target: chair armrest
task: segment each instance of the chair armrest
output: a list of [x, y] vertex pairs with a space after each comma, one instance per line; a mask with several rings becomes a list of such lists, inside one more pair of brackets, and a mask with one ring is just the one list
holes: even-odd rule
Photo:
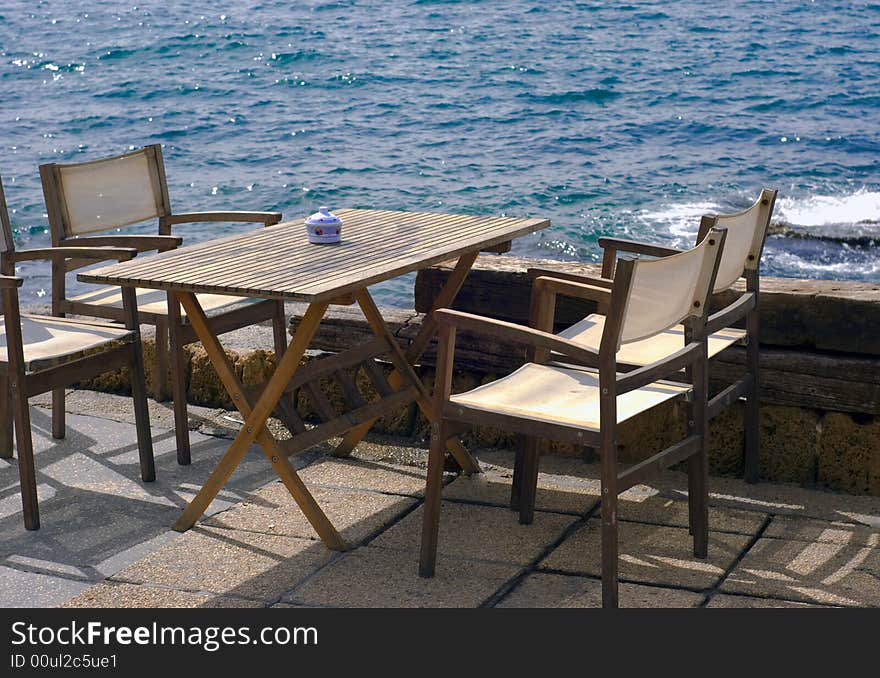
[[111, 236], [89, 236], [62, 240], [62, 245], [69, 247], [102, 247], [109, 246], [113, 247], [132, 248], [140, 252], [153, 250], [164, 251], [174, 249], [182, 243], [183, 239], [177, 236], [167, 235], [113, 235]]
[[556, 277], [552, 276], [539, 276], [533, 282], [533, 289], [538, 293], [550, 293], [556, 295], [561, 295], [589, 300], [602, 304], [609, 302], [611, 297], [611, 281], [604, 279], [596, 279], [578, 275], [577, 280]]
[[638, 254], [645, 254], [650, 256], [663, 257], [681, 253], [683, 250], [654, 244], [615, 238], [609, 237], [601, 237], [598, 241], [599, 246], [604, 250], [608, 249]]
[[613, 278], [617, 251], [660, 257], [681, 253], [682, 250], [653, 244], [602, 236], [598, 241], [599, 246], [603, 249], [602, 278]]
[[525, 326], [448, 309], [441, 309], [434, 312], [434, 318], [438, 324], [452, 326], [459, 330], [492, 336], [504, 341], [546, 349], [589, 363], [595, 362], [598, 357], [598, 353], [561, 337]]
[[710, 315], [707, 321], [706, 328], [707, 333], [712, 333], [729, 326], [746, 316], [750, 312], [757, 307], [757, 300], [754, 292], [746, 292], [738, 299], [717, 313]]
[[19, 277], [14, 276], [10, 276], [0, 275], [0, 288], [16, 288], [21, 287], [23, 283], [23, 279]]
[[597, 287], [601, 287], [609, 289], [613, 288], [613, 280], [601, 277], [598, 278], [581, 274], [564, 272], [550, 269], [534, 268], [527, 268], [527, 275], [533, 280], [539, 277], [545, 277], [580, 283]]
[[20, 250], [7, 253], [8, 257], [13, 261], [45, 260], [60, 261], [71, 259], [89, 259], [97, 261], [111, 260], [122, 261], [130, 260], [139, 252], [133, 248], [97, 247], [93, 248], [60, 246], [48, 248]]
[[700, 342], [692, 342], [672, 354], [660, 360], [618, 376], [616, 380], [617, 388], [615, 392], [619, 395], [637, 389], [662, 379], [680, 371], [700, 358], [702, 354]]
[[203, 212], [195, 212], [174, 214], [163, 217], [162, 222], [167, 226], [184, 223], [209, 222], [259, 222], [267, 226], [279, 223], [283, 215], [279, 212], [220, 211], [207, 211]]

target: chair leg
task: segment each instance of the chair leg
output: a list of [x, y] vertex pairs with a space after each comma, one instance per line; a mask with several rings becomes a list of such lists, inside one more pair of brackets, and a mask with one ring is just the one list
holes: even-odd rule
[[161, 320], [157, 322], [155, 330], [155, 358], [152, 365], [153, 373], [153, 397], [156, 402], [165, 402], [168, 398], [167, 381], [167, 377], [169, 366], [169, 322], [166, 320]]
[[9, 380], [4, 376], [0, 376], [0, 458], [9, 459], [13, 458], [13, 429], [14, 429], [9, 388]]
[[[747, 371], [751, 379], [750, 387], [746, 397], [744, 454], [745, 480], [749, 483], [756, 483], [759, 479], [760, 432], [759, 427], [760, 406], [759, 361], [759, 347], [757, 325], [757, 313], [753, 311], [748, 320], [749, 328], [749, 341], [747, 347]], [[753, 314], [754, 320], [750, 319]]]
[[179, 314], [177, 318], [171, 318], [169, 325], [169, 347], [171, 371], [173, 407], [177, 450], [177, 460], [179, 465], [189, 465], [191, 461], [191, 452], [188, 423], [188, 412], [186, 390], [186, 373], [184, 346], [180, 343], [180, 333]]
[[435, 572], [441, 502], [443, 474], [446, 450], [446, 441], [448, 437], [448, 426], [442, 421], [432, 425], [432, 433], [427, 474], [425, 495], [419, 571], [421, 577], [433, 577]]
[[618, 497], [616, 486], [617, 469], [614, 436], [603, 432], [602, 443], [600, 450], [601, 460], [601, 550], [602, 602], [603, 608], [617, 608], [619, 604], [618, 568], [619, 548], [617, 514]]
[[513, 474], [510, 499], [510, 509], [516, 511], [520, 510], [521, 490], [523, 470], [524, 452], [521, 440], [517, 445], [515, 455]]
[[132, 383], [131, 381], [141, 475], [143, 482], [151, 482], [155, 480], [156, 476], [154, 456], [150, 426], [145, 379], [144, 363], [140, 340], [134, 341], [131, 367]]
[[688, 491], [690, 532], [693, 537], [694, 556], [702, 559], [708, 556], [708, 433], [707, 407], [708, 387], [708, 372], [706, 362], [698, 361], [692, 368], [694, 390], [692, 400], [688, 406], [688, 431], [699, 436], [700, 442], [699, 450], [688, 459]]
[[539, 439], [531, 436], [522, 436], [519, 442], [523, 453], [519, 507], [519, 523], [527, 526], [533, 522], [536, 495], [539, 464]]
[[51, 399], [52, 403], [52, 436], [56, 439], [64, 439], [66, 432], [66, 417], [65, 388], [52, 389]]
[[18, 453], [18, 461], [21, 486], [21, 494], [25, 529], [30, 530], [38, 530], [40, 525], [38, 501], [29, 412], [27, 398], [23, 389], [22, 379], [13, 375], [10, 379], [12, 395], [12, 405]]

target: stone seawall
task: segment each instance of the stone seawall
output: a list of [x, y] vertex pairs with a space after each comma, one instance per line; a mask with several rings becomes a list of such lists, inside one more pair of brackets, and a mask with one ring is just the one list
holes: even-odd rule
[[[880, 332], [880, 284], [763, 278], [761, 304], [761, 476], [766, 479], [880, 497]], [[455, 308], [523, 323], [527, 321], [530, 284], [526, 268], [539, 267], [598, 274], [595, 266], [482, 255], [461, 292]], [[463, 334], [458, 338], [454, 390], [465, 390], [494, 379], [522, 363], [523, 349], [489, 342]], [[637, 462], [675, 440], [683, 429], [683, 414], [679, 406], [673, 405], [640, 418], [619, 441], [621, 462]], [[740, 475], [742, 471], [742, 406], [737, 404], [711, 422], [710, 464], [712, 474]], [[432, 299], [450, 271], [446, 265], [419, 272], [415, 288], [415, 310], [383, 309], [384, 315], [404, 348], [413, 339]], [[336, 352], [371, 338], [369, 327], [356, 306], [332, 306], [312, 343], [318, 351]], [[187, 347], [186, 376], [188, 400], [196, 405], [232, 407], [202, 348], [197, 344]], [[236, 372], [246, 385], [262, 383], [274, 368], [274, 354], [269, 350], [228, 351]], [[414, 404], [379, 421], [376, 430], [423, 439], [428, 437], [428, 425]], [[512, 436], [492, 429], [476, 429], [465, 438], [465, 444], [512, 447]], [[710, 371], [716, 386], [742, 369], [742, 351], [714, 361]], [[563, 327], [593, 310], [588, 303], [560, 302], [556, 321]], [[126, 392], [128, 375], [114, 374], [84, 383], [82, 387]], [[327, 380], [323, 388], [337, 412], [344, 411], [344, 396], [338, 384]], [[434, 352], [429, 348], [417, 370], [430, 388], [433, 382]], [[548, 452], [591, 458], [592, 451], [553, 444]], [[314, 419], [315, 414], [307, 396], [300, 392], [297, 401], [301, 416]], [[151, 366], [155, 348], [151, 339], [144, 340], [146, 364]], [[362, 374], [354, 375], [364, 395], [370, 395], [369, 380]], [[294, 329], [304, 308], [290, 305], [291, 324]]]

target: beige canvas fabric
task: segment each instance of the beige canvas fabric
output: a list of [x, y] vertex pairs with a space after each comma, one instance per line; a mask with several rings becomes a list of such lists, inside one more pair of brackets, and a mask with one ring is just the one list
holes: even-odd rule
[[140, 222], [160, 216], [161, 198], [156, 195], [146, 151], [120, 157], [69, 166], [59, 165], [61, 198], [66, 208], [68, 236], [96, 232]]
[[[529, 363], [509, 375], [465, 393], [453, 395], [450, 401], [470, 408], [592, 431], [599, 431], [599, 379], [597, 371], [588, 369], [573, 369]], [[691, 386], [665, 383], [654, 383], [617, 397], [617, 422], [622, 422], [667, 400], [678, 397], [689, 391]]]
[[[117, 286], [98, 288], [70, 298], [71, 301], [113, 308], [123, 308], [121, 289]], [[163, 290], [136, 288], [138, 313], [146, 313], [160, 315], [167, 315], [168, 311], [167, 300], [167, 293]], [[260, 298], [247, 298], [229, 295], [197, 294], [196, 296], [206, 314], [211, 315], [218, 312], [227, 310], [237, 304], [249, 304], [262, 302]], [[181, 316], [186, 317], [185, 309], [181, 308]]]
[[[134, 333], [119, 325], [84, 322], [66, 319], [26, 314], [21, 316], [24, 360], [28, 370], [37, 369], [42, 362], [73, 355], [105, 344], [109, 342], [132, 337]], [[0, 363], [8, 363], [7, 340], [5, 322], [0, 319]]]
[[642, 259], [635, 262], [630, 293], [625, 310], [620, 337], [620, 344], [638, 341], [649, 337], [680, 323], [687, 317], [702, 313], [708, 292], [708, 285], [713, 270], [715, 254], [720, 243], [717, 238], [704, 238], [703, 242], [691, 250], [670, 256], [652, 260]]
[[[646, 339], [621, 345], [616, 355], [617, 363], [629, 365], [647, 365], [663, 359], [684, 347], [684, 327], [678, 324]], [[557, 334], [562, 337], [598, 352], [605, 324], [605, 316], [598, 314], [592, 314]], [[725, 328], [709, 336], [708, 341], [709, 358], [715, 355], [727, 347], [742, 340], [746, 335], [745, 329]]]
[[[758, 255], [762, 247], [766, 219], [760, 198], [749, 208], [739, 213], [717, 216], [717, 227], [727, 229], [727, 235], [714, 287], [715, 292], [724, 290], [734, 283], [742, 275], [744, 268], [756, 268], [758, 264]], [[751, 253], [754, 257], [751, 261], [747, 258]]]

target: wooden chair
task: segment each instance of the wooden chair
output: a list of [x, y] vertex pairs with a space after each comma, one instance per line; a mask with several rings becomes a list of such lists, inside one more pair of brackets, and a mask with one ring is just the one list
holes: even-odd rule
[[[40, 171], [53, 245], [83, 247], [108, 245], [134, 248], [139, 252], [151, 250], [165, 251], [177, 247], [183, 239], [171, 235], [172, 227], [179, 224], [199, 222], [260, 222], [269, 227], [282, 219], [278, 212], [206, 212], [172, 213], [161, 147], [157, 143], [123, 155], [75, 164], [43, 164]], [[136, 289], [140, 323], [156, 326], [156, 359], [153, 365], [154, 398], [159, 401], [167, 399], [166, 376], [170, 366], [179, 464], [190, 464], [190, 458], [183, 346], [198, 340], [178, 302], [172, 304], [167, 294], [158, 290]], [[208, 294], [198, 294], [199, 302], [208, 314], [215, 332], [224, 333], [267, 320], [273, 321], [276, 356], [280, 357], [287, 345], [284, 306], [281, 301]], [[68, 298], [66, 291], [66, 273], [85, 265], [80, 261], [53, 262], [52, 275], [52, 306], [54, 315], [83, 314], [120, 321], [124, 319], [122, 295], [118, 287], [102, 287]], [[154, 235], [92, 235], [153, 219], [158, 219], [158, 233]], [[53, 391], [53, 433], [63, 429], [63, 390]]]
[[[143, 481], [154, 481], [155, 471], [135, 296], [130, 289], [122, 292], [124, 325], [74, 320], [20, 313], [18, 290], [24, 280], [13, 276], [16, 262], [46, 258], [59, 267], [72, 260], [93, 262], [111, 260], [129, 260], [138, 253], [132, 248], [114, 248], [57, 247], [16, 251], [2, 186], [0, 181], [0, 286], [3, 319], [0, 325], [0, 457], [8, 459], [13, 457], [13, 427], [17, 445], [24, 523], [27, 530], [37, 530], [40, 524], [28, 398], [125, 366], [131, 370], [131, 386], [134, 402], [141, 475]], [[56, 437], [63, 437], [63, 428]]]
[[[690, 516], [695, 556], [705, 559], [708, 547], [708, 502], [706, 445], [707, 351], [705, 327], [708, 295], [713, 284], [726, 232], [713, 229], [694, 250], [655, 260], [620, 259], [614, 281], [606, 288], [541, 276], [534, 281], [533, 328], [450, 310], [434, 312], [440, 327], [432, 431], [426, 490], [419, 574], [434, 576], [446, 441], [463, 426], [488, 425], [521, 434], [523, 443], [521, 476], [520, 523], [532, 522], [537, 475], [539, 438], [597, 446], [601, 459], [602, 575], [603, 607], [618, 606], [618, 566], [617, 495], [672, 464], [688, 460]], [[492, 335], [500, 340], [528, 345], [531, 361], [511, 374], [467, 392], [453, 395], [451, 389], [455, 339], [457, 330]], [[687, 437], [649, 459], [626, 470], [618, 472], [616, 443], [618, 428], [633, 417], [674, 398], [689, 397]], [[597, 351], [552, 333], [556, 298], [559, 294], [595, 300], [608, 317]], [[637, 370], [620, 374], [617, 365], [617, 353], [629, 344], [646, 339], [682, 322], [687, 338], [679, 350]], [[690, 385], [662, 380], [684, 369], [689, 373]]]
[[[707, 319], [709, 358], [714, 357], [731, 346], [746, 344], [746, 370], [744, 376], [710, 399], [708, 408], [710, 420], [741, 397], [746, 400], [744, 459], [744, 475], [748, 482], [757, 482], [759, 473], [759, 362], [758, 309], [760, 281], [759, 264], [777, 194], [776, 190], [764, 188], [753, 206], [739, 213], [703, 216], [697, 237], [699, 243], [713, 227], [725, 228], [728, 234], [713, 293], [725, 292], [734, 299]], [[599, 243], [603, 250], [602, 280], [539, 269], [529, 270], [531, 276], [550, 275], [588, 284], [610, 286], [609, 280], [614, 277], [617, 254], [623, 252], [662, 257], [678, 253], [677, 249], [613, 238], [600, 238]], [[684, 329], [678, 325], [646, 340], [624, 345], [617, 357], [618, 363], [631, 368], [654, 362], [679, 350], [684, 344]], [[598, 348], [606, 318], [600, 313], [588, 316], [559, 334], [582, 346]], [[740, 277], [745, 278], [745, 290], [740, 295], [731, 288]], [[745, 328], [732, 327], [744, 320]]]

